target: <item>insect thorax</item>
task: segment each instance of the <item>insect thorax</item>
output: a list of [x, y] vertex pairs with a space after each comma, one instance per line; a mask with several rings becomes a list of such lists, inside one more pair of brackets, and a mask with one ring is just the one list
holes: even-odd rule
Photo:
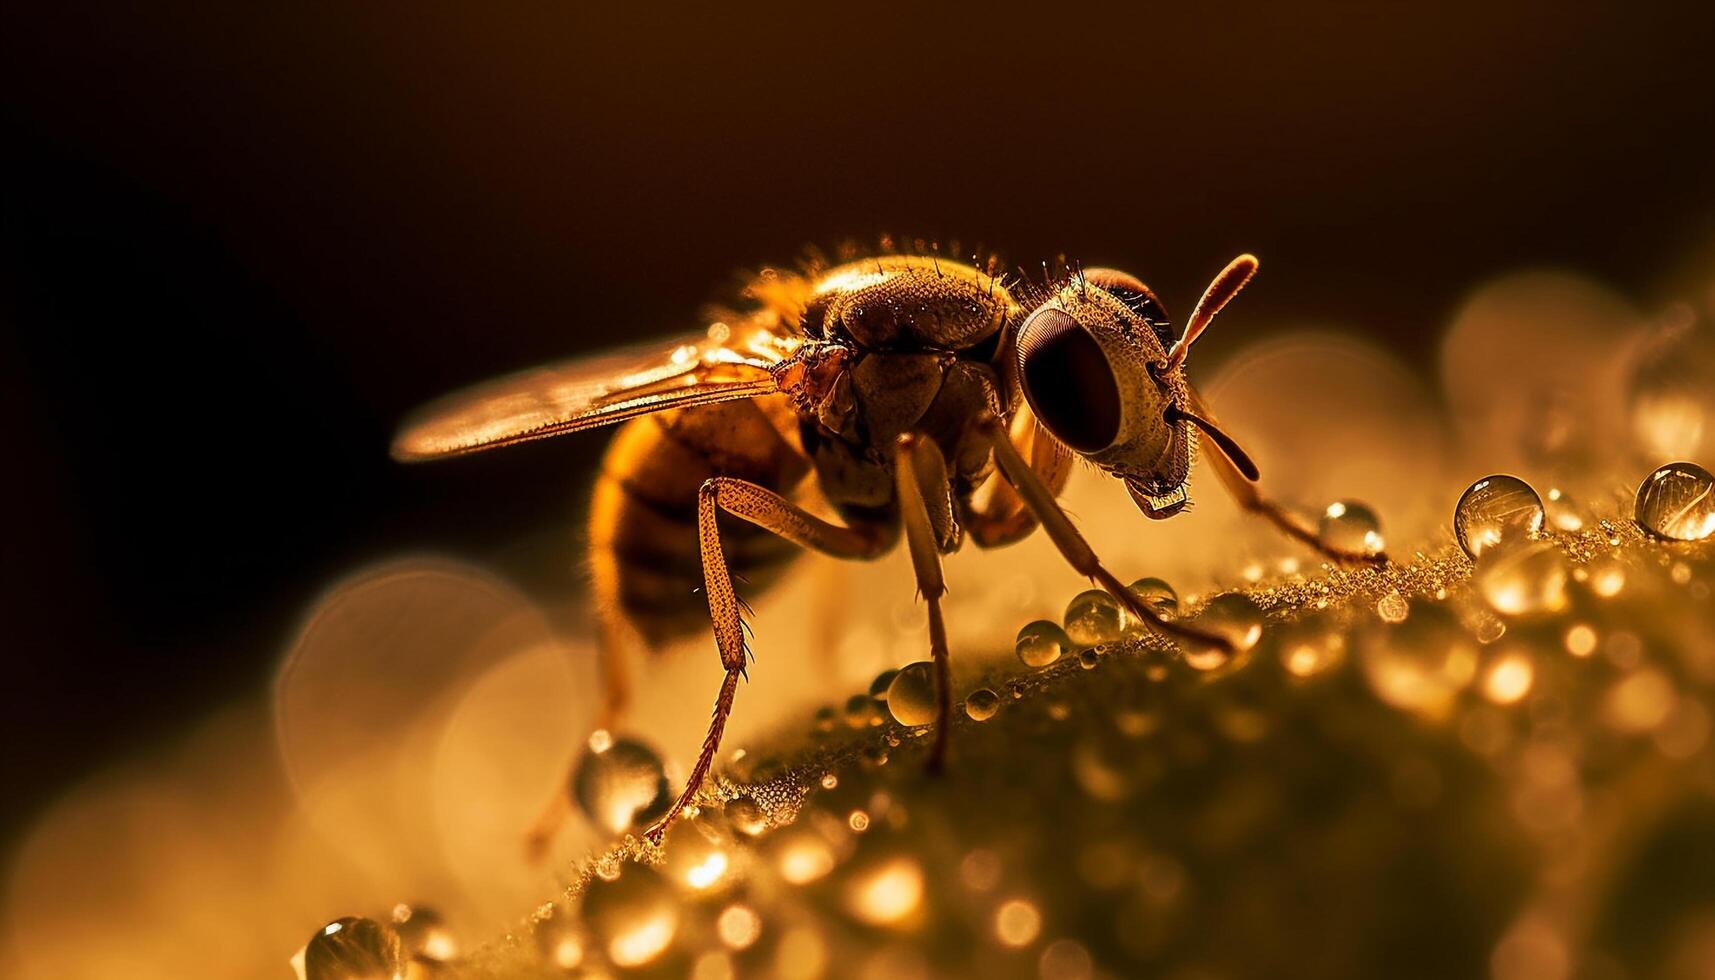
[[823, 492], [846, 512], [891, 511], [894, 498], [892, 471], [893, 448], [900, 435], [910, 432], [931, 436], [946, 456], [955, 498], [965, 497], [989, 471], [989, 455], [971, 424], [985, 408], [1005, 415], [1010, 401], [997, 369], [997, 350], [1018, 310], [1003, 285], [970, 266], [926, 256], [888, 256], [835, 267], [817, 281], [800, 321], [808, 339], [803, 348], [774, 372], [802, 418], [801, 437], [815, 464]]

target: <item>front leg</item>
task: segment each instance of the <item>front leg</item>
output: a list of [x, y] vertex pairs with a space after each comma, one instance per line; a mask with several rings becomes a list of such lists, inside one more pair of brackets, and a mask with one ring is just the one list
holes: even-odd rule
[[908, 433], [898, 440], [895, 463], [896, 494], [919, 594], [927, 603], [936, 703], [935, 736], [928, 762], [930, 771], [940, 770], [944, 760], [951, 719], [950, 655], [941, 605], [946, 590], [942, 570], [940, 544], [956, 542], [944, 455], [931, 439]]
[[1113, 595], [1131, 614], [1161, 633], [1181, 637], [1233, 653], [1235, 648], [1229, 639], [1165, 617], [1125, 586], [1104, 567], [1053, 495], [1013, 446], [1001, 421], [992, 415], [985, 415], [978, 423], [990, 443], [1001, 471], [1074, 569]]
[[[1316, 529], [1304, 518], [1262, 495], [1258, 487], [1242, 473], [1232, 458], [1216, 440], [1203, 440], [1207, 450], [1205, 457], [1217, 477], [1229, 494], [1242, 508], [1267, 520], [1285, 534], [1342, 564], [1372, 565], [1379, 566], [1388, 562], [1385, 553], [1366, 554], [1331, 548], [1322, 541]], [[1215, 421], [1208, 405], [1193, 387], [1190, 391], [1191, 402], [1198, 414], [1211, 422]]]
[[720, 539], [717, 515], [722, 510], [800, 545], [840, 558], [874, 558], [886, 551], [895, 538], [889, 530], [879, 527], [845, 527], [824, 521], [771, 490], [740, 479], [716, 476], [703, 483], [699, 495], [697, 520], [705, 591], [718, 651], [726, 673], [715, 702], [710, 727], [683, 790], [666, 814], [646, 832], [646, 838], [659, 845], [671, 823], [692, 799], [710, 770], [735, 698], [738, 680], [747, 672], [748, 654], [741, 613], [742, 603], [734, 589]]
[[[1013, 543], [1026, 536], [1038, 526], [1037, 518], [1001, 472], [993, 474], [981, 489], [987, 496], [979, 496], [967, 523], [972, 539], [980, 548], [991, 548]], [[1056, 497], [1063, 491], [1072, 471], [1073, 458], [1070, 450], [1039, 424], [1026, 405], [1020, 404], [1008, 427], [1008, 438], [1020, 455], [1025, 458], [1049, 494]]]

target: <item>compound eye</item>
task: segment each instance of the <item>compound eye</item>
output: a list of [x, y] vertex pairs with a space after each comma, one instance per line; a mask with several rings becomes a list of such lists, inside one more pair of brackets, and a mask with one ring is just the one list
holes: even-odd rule
[[1121, 398], [1115, 374], [1096, 340], [1069, 314], [1057, 308], [1043, 308], [1031, 316], [1020, 331], [1018, 346], [1021, 385], [1032, 412], [1056, 437], [1078, 452], [1089, 453], [1111, 446], [1118, 433], [1121, 417]]

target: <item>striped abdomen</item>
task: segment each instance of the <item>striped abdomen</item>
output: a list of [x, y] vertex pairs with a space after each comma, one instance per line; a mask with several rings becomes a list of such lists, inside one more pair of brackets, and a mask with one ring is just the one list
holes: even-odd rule
[[[592, 497], [589, 528], [590, 557], [595, 597], [605, 615], [622, 615], [651, 647], [709, 627], [696, 527], [698, 492], [704, 481], [717, 475], [741, 478], [792, 497], [810, 471], [810, 463], [784, 435], [797, 421], [781, 395], [668, 411], [630, 420], [620, 428], [607, 451]], [[800, 552], [795, 546], [744, 521], [723, 514], [720, 520], [725, 556], [741, 594], [754, 598]]]

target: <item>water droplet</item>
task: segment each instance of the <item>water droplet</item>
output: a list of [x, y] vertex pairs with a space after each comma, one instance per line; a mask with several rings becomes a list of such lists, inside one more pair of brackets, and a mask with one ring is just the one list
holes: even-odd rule
[[448, 963], [458, 956], [458, 942], [440, 914], [429, 908], [401, 903], [393, 907], [391, 915], [394, 930], [399, 936], [406, 956], [432, 963]]
[[1067, 607], [1064, 618], [1065, 632], [1075, 646], [1084, 647], [1114, 640], [1121, 636], [1126, 624], [1124, 614], [1117, 600], [1103, 590], [1087, 590], [1074, 597]]
[[1617, 595], [1623, 590], [1626, 580], [1626, 571], [1624, 565], [1618, 560], [1609, 556], [1601, 556], [1591, 560], [1585, 567], [1586, 573], [1586, 580], [1592, 592], [1603, 598], [1611, 598]]
[[1569, 532], [1579, 531], [1584, 527], [1585, 519], [1582, 509], [1566, 494], [1558, 488], [1551, 488], [1546, 496], [1545, 511], [1549, 523], [1556, 529]]
[[1684, 541], [1704, 540], [1715, 533], [1715, 476], [1695, 463], [1681, 461], [1664, 465], [1648, 476], [1638, 487], [1634, 517], [1639, 525], [1659, 537]]
[[584, 938], [567, 910], [561, 906], [550, 903], [543, 906], [535, 914], [532, 931], [540, 958], [546, 963], [563, 971], [571, 972], [583, 963], [585, 948]]
[[1081, 669], [1088, 670], [1094, 669], [1098, 665], [1100, 658], [1100, 654], [1098, 648], [1092, 647], [1081, 651], [1079, 655], [1079, 665]]
[[1000, 699], [998, 694], [989, 688], [979, 688], [968, 695], [964, 703], [966, 714], [974, 721], [985, 721], [993, 717], [997, 712], [1000, 705]]
[[645, 743], [627, 736], [607, 741], [603, 751], [590, 746], [580, 759], [572, 777], [572, 796], [591, 821], [608, 832], [616, 834], [664, 815], [673, 800], [661, 758]]
[[1329, 505], [1319, 520], [1318, 539], [1325, 548], [1345, 554], [1372, 556], [1381, 553], [1386, 545], [1381, 533], [1379, 519], [1369, 507], [1356, 501], [1340, 501]]
[[1409, 605], [1403, 596], [1396, 590], [1391, 590], [1377, 602], [1376, 610], [1378, 615], [1384, 622], [1393, 623], [1403, 622], [1409, 614]]
[[1211, 670], [1225, 665], [1234, 655], [1248, 652], [1260, 640], [1263, 629], [1263, 613], [1253, 600], [1241, 593], [1228, 593], [1215, 598], [1207, 604], [1191, 624], [1197, 628], [1224, 638], [1233, 646], [1231, 651], [1218, 646], [1201, 644], [1189, 639], [1182, 641], [1185, 662], [1194, 669]]
[[670, 945], [677, 931], [679, 922], [678, 904], [668, 884], [658, 872], [640, 865], [632, 865], [615, 881], [592, 881], [583, 898], [583, 915], [613, 964], [625, 968], [636, 967], [651, 962]]
[[844, 718], [848, 727], [862, 729], [878, 724], [883, 720], [881, 703], [869, 694], [858, 694], [850, 696], [844, 705]]
[[763, 833], [768, 827], [768, 816], [759, 803], [750, 795], [740, 795], [727, 803], [724, 811], [729, 822], [733, 828], [744, 835], [754, 837]]
[[773, 840], [776, 865], [781, 877], [790, 884], [805, 884], [820, 879], [833, 870], [838, 858], [828, 840], [815, 827], [799, 824], [784, 828]]
[[1147, 606], [1169, 618], [1177, 614], [1179, 606], [1179, 600], [1176, 592], [1168, 582], [1156, 577], [1145, 577], [1133, 582], [1129, 587]]
[[306, 980], [391, 980], [404, 974], [404, 955], [400, 938], [392, 929], [368, 918], [346, 917], [328, 923], [314, 934], [305, 949], [304, 962]]
[[1528, 483], [1510, 475], [1493, 475], [1473, 483], [1460, 497], [1455, 509], [1454, 531], [1461, 548], [1474, 559], [1493, 546], [1534, 538], [1542, 531], [1545, 513], [1541, 499]]
[[1478, 564], [1476, 574], [1478, 589], [1491, 608], [1504, 615], [1518, 617], [1558, 611], [1566, 605], [1567, 568], [1560, 550], [1550, 542], [1538, 541], [1487, 550]]
[[706, 817], [700, 815], [694, 818], [681, 819], [672, 826], [666, 842], [665, 857], [660, 870], [678, 888], [694, 894], [715, 894], [732, 882], [732, 859], [729, 853], [731, 841], [717, 825]]
[[1326, 623], [1312, 619], [1292, 624], [1283, 630], [1279, 643], [1279, 653], [1283, 667], [1295, 677], [1309, 677], [1323, 672], [1340, 663], [1345, 653], [1345, 639], [1343, 634]]
[[1051, 621], [1039, 620], [1030, 623], [1021, 628], [1016, 637], [1015, 652], [1022, 663], [1033, 668], [1046, 666], [1058, 660], [1071, 646], [1071, 641], [1059, 625]]
[[823, 705], [816, 710], [813, 717], [813, 729], [820, 733], [829, 733], [835, 730], [841, 713], [831, 705]]
[[1478, 662], [1477, 644], [1447, 607], [1414, 602], [1410, 616], [1402, 623], [1377, 627], [1361, 635], [1360, 661], [1365, 677], [1376, 697], [1391, 706], [1440, 718], [1452, 708], [1456, 694], [1474, 679]]
[[930, 661], [919, 661], [907, 665], [898, 671], [888, 690], [886, 702], [890, 714], [900, 724], [908, 726], [918, 726], [930, 724], [935, 719], [936, 709], [934, 666]]

